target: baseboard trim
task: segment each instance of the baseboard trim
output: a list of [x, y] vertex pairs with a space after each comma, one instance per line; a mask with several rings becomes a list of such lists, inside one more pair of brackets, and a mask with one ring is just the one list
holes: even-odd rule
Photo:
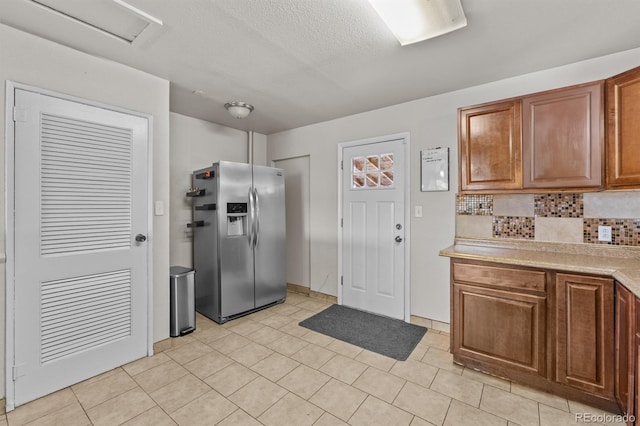
[[326, 302], [330, 303], [337, 304], [337, 297], [335, 296], [329, 295], [319, 292], [311, 290], [309, 296], [311, 298], [317, 299]]
[[305, 286], [300, 285], [291, 283], [287, 283], [287, 291], [290, 292], [302, 294], [309, 296], [310, 292], [310, 288]]
[[450, 324], [418, 316], [411, 315], [410, 319], [410, 323], [426, 327], [426, 328], [444, 333], [450, 333]]
[[294, 293], [301, 294], [309, 297], [315, 299], [321, 300], [325, 302], [337, 304], [337, 297], [312, 290], [308, 287], [295, 284], [291, 283], [287, 283], [287, 291]]

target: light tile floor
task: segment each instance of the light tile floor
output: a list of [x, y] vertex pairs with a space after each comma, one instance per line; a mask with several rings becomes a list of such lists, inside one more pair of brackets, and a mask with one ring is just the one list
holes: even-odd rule
[[406, 362], [396, 361], [297, 326], [300, 321], [326, 308], [328, 304], [291, 292], [285, 303], [221, 325], [197, 315], [197, 331], [190, 335], [161, 342], [159, 353], [105, 373], [20, 407], [0, 418], [0, 425], [183, 425], [358, 425], [541, 426], [581, 424], [575, 421], [575, 413], [587, 411], [596, 415], [603, 413], [586, 406], [455, 365], [448, 351], [450, 335], [430, 329]]

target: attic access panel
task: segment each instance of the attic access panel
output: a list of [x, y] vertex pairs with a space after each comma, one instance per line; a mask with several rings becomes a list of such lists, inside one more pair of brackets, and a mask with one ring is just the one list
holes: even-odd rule
[[162, 21], [136, 8], [121, 0], [99, 0], [70, 2], [66, 0], [29, 0], [33, 3], [77, 22], [126, 42], [133, 43], [144, 31], [153, 26], [162, 25]]

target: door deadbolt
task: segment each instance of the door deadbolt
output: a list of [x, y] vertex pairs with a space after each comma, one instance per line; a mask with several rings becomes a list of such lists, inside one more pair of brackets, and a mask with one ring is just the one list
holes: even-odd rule
[[396, 228], [397, 230], [401, 230], [402, 229], [402, 225], [398, 223], [397, 225], [396, 223]]

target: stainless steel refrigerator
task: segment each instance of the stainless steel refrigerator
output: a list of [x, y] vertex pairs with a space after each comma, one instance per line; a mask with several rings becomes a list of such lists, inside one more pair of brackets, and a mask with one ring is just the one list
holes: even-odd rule
[[216, 322], [222, 323], [273, 304], [283, 302], [286, 297], [286, 246], [284, 173], [282, 169], [221, 161], [208, 168], [193, 171], [192, 187], [187, 195], [192, 197], [193, 209], [193, 243], [195, 278], [196, 310]]

